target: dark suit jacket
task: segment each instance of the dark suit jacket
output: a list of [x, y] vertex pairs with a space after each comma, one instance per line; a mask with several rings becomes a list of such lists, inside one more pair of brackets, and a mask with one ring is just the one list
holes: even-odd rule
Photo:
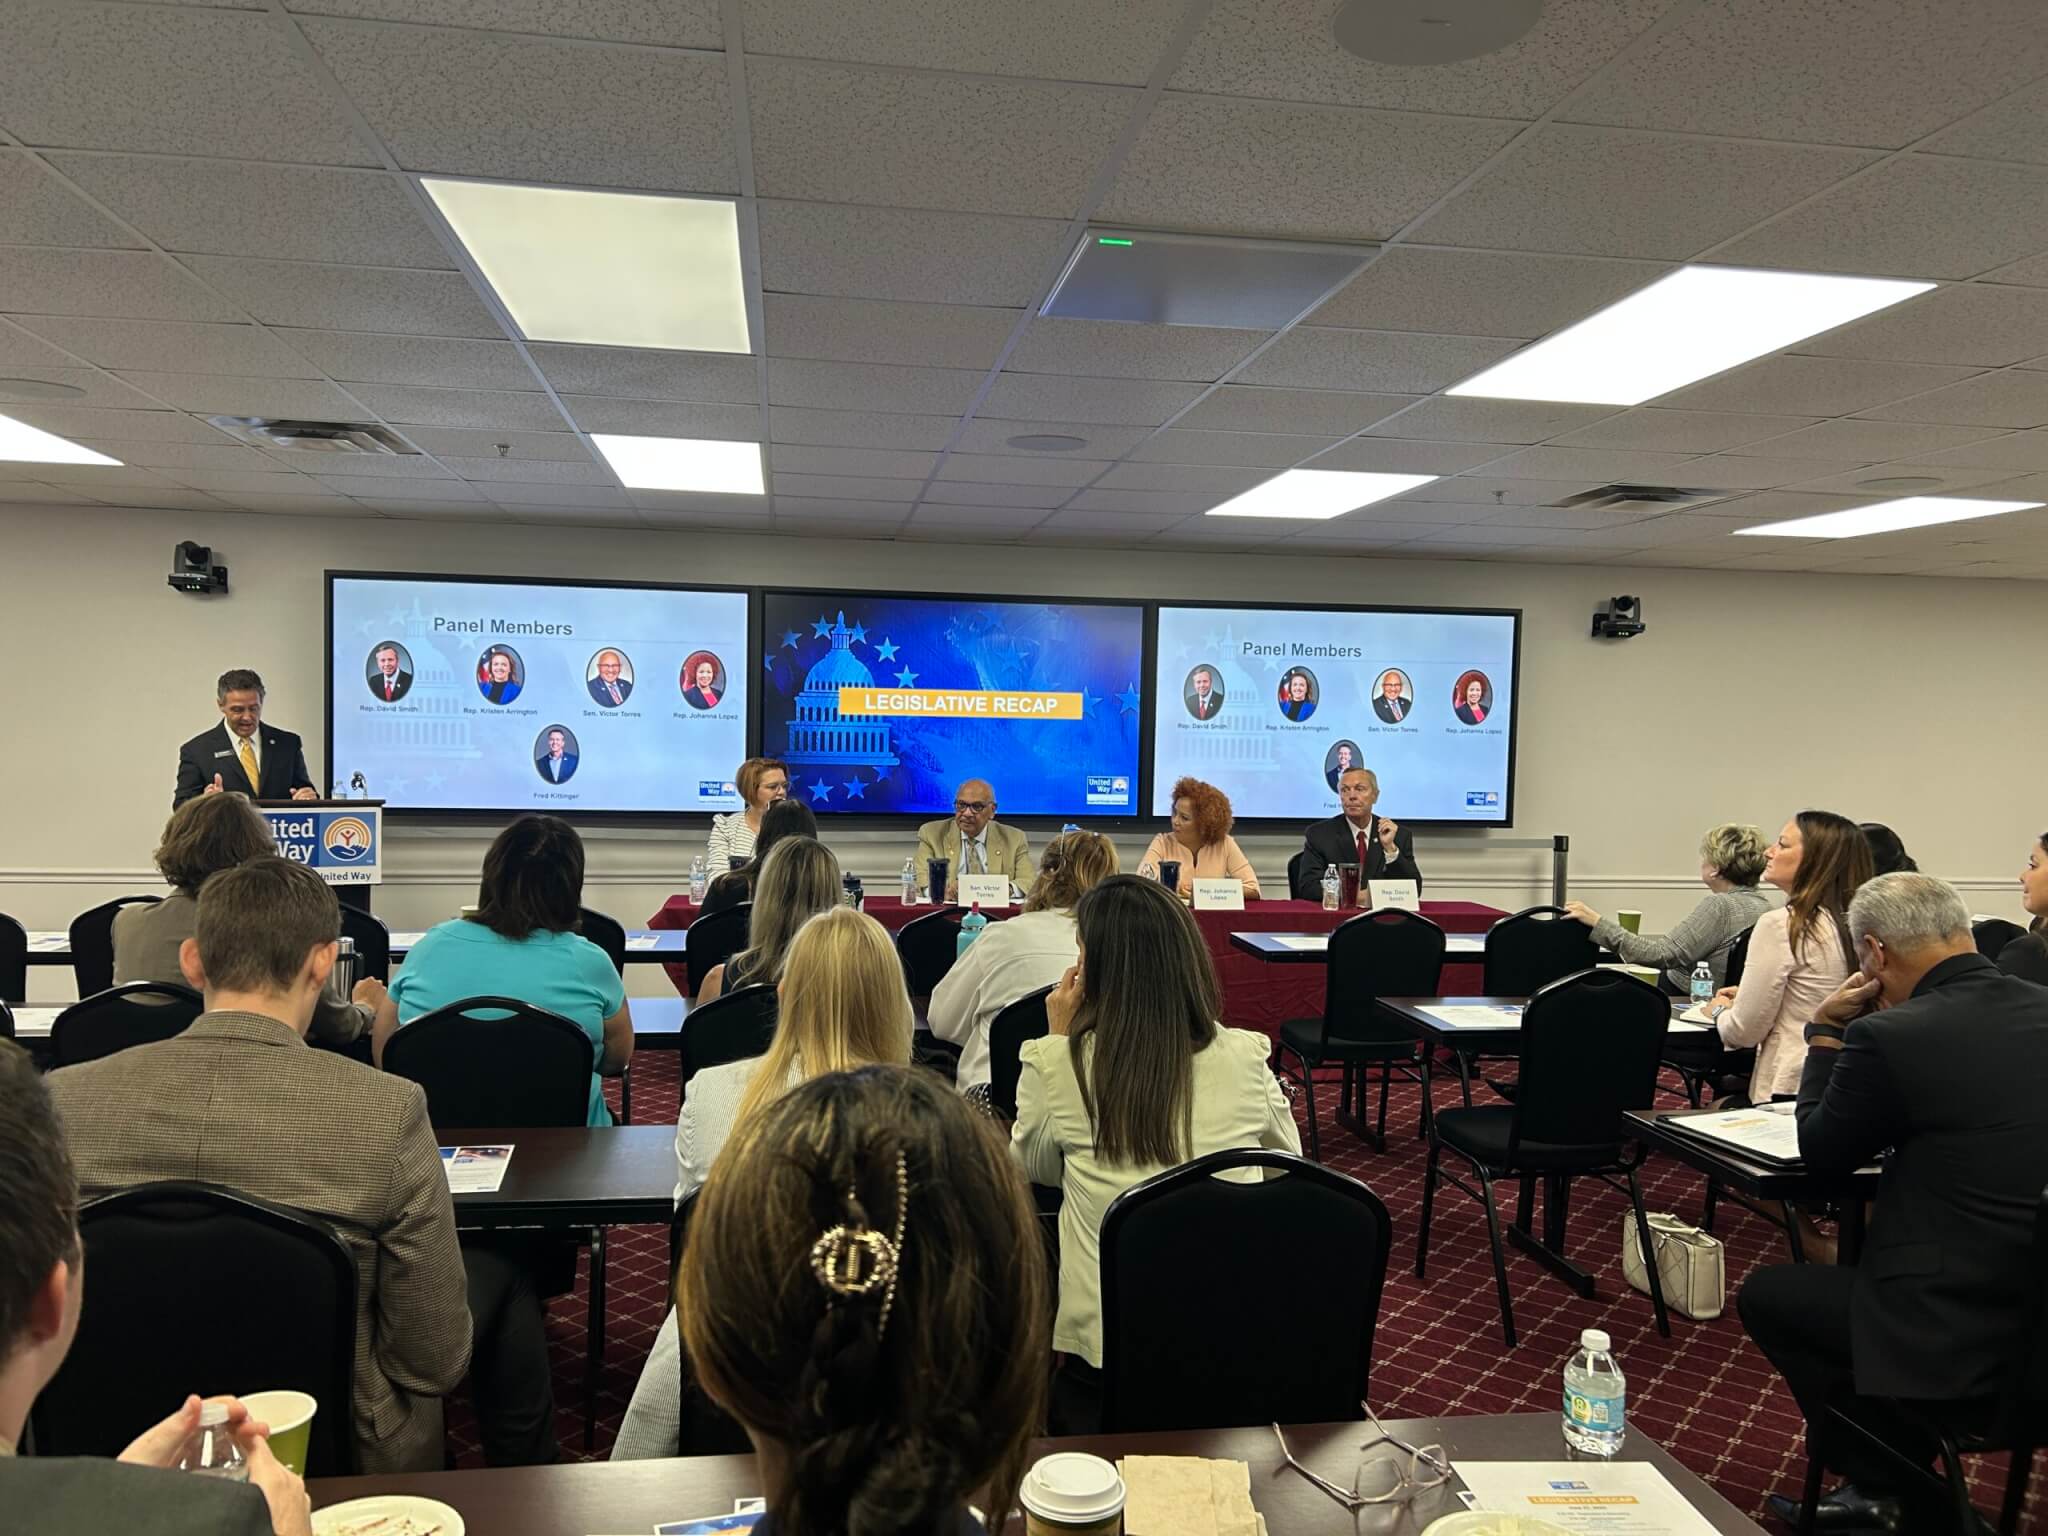
[[[686, 690], [683, 697], [690, 706], [701, 710], [716, 707], [716, 701], [707, 697], [701, 689], [693, 686]], [[725, 695], [718, 694], [717, 700], [721, 702]]]
[[[605, 707], [613, 707], [603, 680], [599, 678], [594, 677], [587, 680], [588, 691], [594, 701]], [[633, 685], [629, 679], [621, 677], [616, 684], [623, 702], [630, 697]]]
[[[1219, 712], [1224, 702], [1224, 695], [1220, 689], [1213, 689], [1208, 697], [1207, 713], [1196, 717], [1203, 719], [1214, 719]], [[1197, 710], [1197, 696], [1191, 691], [1184, 694], [1184, 701], [1191, 714]]]
[[1469, 705], [1460, 702], [1454, 709], [1458, 719], [1465, 724], [1472, 725], [1483, 723], [1483, 718], [1490, 718], [1492, 711], [1486, 711], [1485, 716], [1476, 715]]
[[480, 683], [480, 690], [487, 701], [497, 704], [509, 704], [518, 697], [522, 687], [520, 681], [508, 680], [502, 684], [488, 681]]
[[239, 743], [224, 722], [181, 745], [173, 808], [204, 792], [216, 774], [221, 775], [225, 787], [247, 793], [258, 799], [286, 799], [298, 788], [315, 787], [306, 763], [300, 736], [266, 724], [260, 725], [259, 768], [261, 784], [250, 786], [238, 755]]
[[271, 1536], [272, 1525], [264, 1495], [253, 1486], [91, 1457], [25, 1457], [0, 1455], [0, 1506], [16, 1510], [36, 1536], [90, 1536], [117, 1531], [139, 1536]]
[[552, 783], [564, 783], [574, 775], [579, 759], [579, 754], [567, 753], [561, 760], [561, 768], [558, 776], [550, 772], [550, 758], [545, 754], [535, 759], [536, 767], [542, 777]]
[[1312, 716], [1316, 708], [1315, 700], [1308, 699], [1298, 701], [1287, 699], [1282, 702], [1282, 711], [1284, 716], [1291, 721], [1304, 721]]
[[1413, 702], [1405, 698], [1400, 699], [1394, 703], [1390, 703], [1383, 693], [1374, 697], [1373, 706], [1376, 716], [1385, 723], [1400, 723], [1408, 713], [1412, 713]]
[[[394, 694], [388, 702], [396, 702], [404, 697], [412, 685], [414, 678], [414, 674], [401, 668], [393, 677]], [[375, 673], [368, 677], [367, 685], [373, 697], [380, 701], [385, 701], [384, 690], [384, 681], [381, 673]]]
[[[1330, 865], [1357, 862], [1355, 832], [1342, 814], [1310, 825], [1306, 830], [1304, 856], [1299, 867], [1294, 895], [1298, 900], [1320, 901], [1322, 876]], [[1361, 872], [1361, 882], [1376, 879], [1414, 879], [1420, 892], [1421, 877], [1414, 857], [1411, 832], [1404, 826], [1396, 831], [1397, 858], [1389, 864], [1375, 834], [1369, 837], [1366, 866]]]
[[2007, 974], [2048, 987], [2048, 932], [2037, 932], [2026, 934], [2008, 943], [1998, 956], [1998, 966]]
[[2001, 973], [1993, 963], [1973, 953], [1947, 959], [1930, 971], [1906, 1002], [1850, 1023], [1841, 1049], [1809, 1049], [1797, 1104], [1801, 1156], [1808, 1166], [1823, 1173], [1851, 1172], [1889, 1147], [1851, 1303], [1851, 1352], [1859, 1393], [1933, 1399], [1969, 1398], [1997, 1390], [2016, 1329], [2041, 1284], [2030, 1257], [2036, 1206], [2048, 1173], [2048, 991]]

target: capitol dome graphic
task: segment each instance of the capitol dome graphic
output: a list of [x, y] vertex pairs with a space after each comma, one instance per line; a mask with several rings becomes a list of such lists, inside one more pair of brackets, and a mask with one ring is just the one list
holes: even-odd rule
[[892, 746], [892, 727], [886, 718], [842, 715], [839, 705], [841, 687], [874, 687], [873, 674], [850, 650], [855, 633], [848, 628], [841, 609], [830, 632], [831, 649], [807, 672], [803, 690], [796, 698], [796, 718], [788, 723], [788, 747], [783, 756], [788, 763], [890, 767], [899, 763]]

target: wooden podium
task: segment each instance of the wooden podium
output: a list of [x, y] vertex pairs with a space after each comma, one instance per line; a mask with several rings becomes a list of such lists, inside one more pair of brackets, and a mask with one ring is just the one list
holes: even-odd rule
[[371, 910], [370, 889], [382, 881], [383, 800], [354, 799], [264, 800], [254, 802], [268, 823], [281, 856], [311, 866], [335, 889], [338, 900], [365, 911]]

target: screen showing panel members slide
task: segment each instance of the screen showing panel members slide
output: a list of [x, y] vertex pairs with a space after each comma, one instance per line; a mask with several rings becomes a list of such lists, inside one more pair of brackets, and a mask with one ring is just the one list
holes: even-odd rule
[[764, 594], [763, 751], [788, 763], [792, 790], [817, 812], [902, 812], [951, 814], [957, 785], [974, 778], [991, 783], [1001, 814], [1074, 816], [1135, 814], [1141, 714], [1143, 615], [1139, 606], [773, 591]]
[[1319, 819], [1338, 814], [1338, 780], [1353, 765], [1371, 768], [1381, 785], [1378, 813], [1400, 821], [1510, 825], [1519, 614], [1499, 611], [1394, 611], [1162, 606], [1158, 611], [1152, 812], [1170, 815], [1171, 786], [1187, 774], [1222, 788], [1239, 818]]
[[732, 591], [329, 572], [328, 618], [329, 765], [339, 783], [360, 772], [368, 792], [398, 809], [645, 812], [726, 811], [741, 808], [732, 773], [747, 754], [748, 596]]

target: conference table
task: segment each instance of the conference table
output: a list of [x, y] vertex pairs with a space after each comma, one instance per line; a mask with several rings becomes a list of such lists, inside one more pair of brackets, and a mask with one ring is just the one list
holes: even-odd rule
[[[685, 937], [677, 931], [626, 930], [626, 964], [640, 964], [675, 961], [685, 953]], [[27, 962], [30, 966], [69, 966], [73, 960], [68, 932], [61, 930], [36, 930], [29, 934]], [[395, 962], [423, 938], [425, 930], [392, 930], [390, 934], [391, 955]]]
[[678, 1175], [674, 1124], [599, 1127], [434, 1128], [439, 1146], [514, 1146], [498, 1191], [456, 1193], [454, 1200], [458, 1224], [464, 1227], [539, 1227], [562, 1230], [644, 1223], [669, 1223]]
[[[596, 1532], [647, 1531], [665, 1523], [730, 1513], [736, 1499], [759, 1496], [764, 1488], [754, 1456], [743, 1455], [488, 1469], [403, 1475], [310, 1479], [307, 1486], [315, 1510], [374, 1495], [410, 1495], [437, 1500], [455, 1509], [469, 1531], [494, 1536], [583, 1536]], [[1035, 1452], [1086, 1451], [1114, 1460], [1126, 1456], [1205, 1457], [1248, 1464], [1252, 1502], [1270, 1530], [1291, 1536], [1415, 1536], [1433, 1520], [1465, 1508], [1456, 1491], [1462, 1480], [1417, 1494], [1411, 1504], [1373, 1507], [1355, 1515], [1284, 1464], [1270, 1428], [1263, 1427], [1093, 1436], [1040, 1441]], [[1453, 1465], [1477, 1462], [1565, 1462], [1557, 1415], [1553, 1412], [1383, 1421], [1389, 1432], [1415, 1445], [1442, 1445]], [[1711, 1528], [1725, 1536], [1760, 1536], [1760, 1527], [1658, 1445], [1631, 1431], [1617, 1460], [1650, 1463]], [[1287, 1442], [1296, 1459], [1329, 1479], [1349, 1484], [1361, 1461], [1359, 1448], [1371, 1431], [1361, 1422], [1288, 1427]]]
[[[633, 1022], [637, 1049], [675, 1050], [680, 1048], [682, 1027], [692, 1005], [684, 998], [633, 997], [628, 999], [628, 1008]], [[9, 1004], [14, 1023], [16, 1038], [26, 1045], [48, 1039], [57, 1016], [72, 1004]]]

